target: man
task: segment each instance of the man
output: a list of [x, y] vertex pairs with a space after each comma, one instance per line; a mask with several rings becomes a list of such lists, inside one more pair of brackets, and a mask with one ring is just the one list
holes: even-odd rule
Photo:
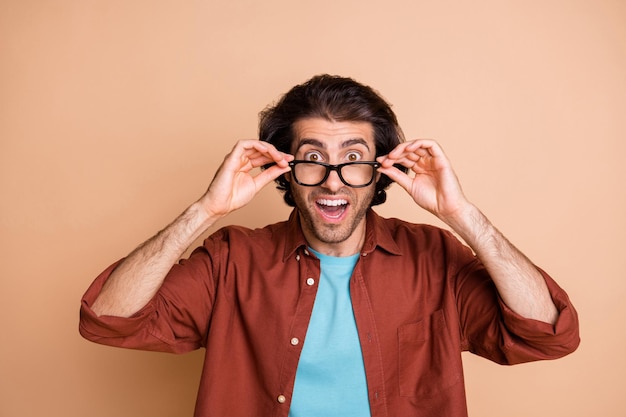
[[[390, 106], [370, 88], [347, 78], [321, 75], [295, 87], [260, 115], [260, 140], [240, 140], [225, 158], [205, 194], [163, 230], [100, 275], [86, 292], [81, 309], [80, 333], [91, 341], [122, 347], [173, 352], [207, 349], [196, 407], [196, 416], [467, 416], [460, 352], [468, 350], [498, 363], [510, 364], [561, 357], [575, 350], [579, 342], [577, 315], [565, 292], [521, 253], [466, 199], [450, 164], [439, 145], [432, 140], [405, 141]], [[216, 221], [250, 202], [260, 189], [275, 180], [288, 205], [295, 206], [289, 220], [254, 230], [229, 225], [213, 234], [186, 259], [178, 262], [187, 247]], [[442, 220], [470, 246], [462, 245], [451, 233], [435, 227], [379, 217], [370, 207], [385, 201], [385, 189], [393, 180], [406, 190], [417, 204]]]

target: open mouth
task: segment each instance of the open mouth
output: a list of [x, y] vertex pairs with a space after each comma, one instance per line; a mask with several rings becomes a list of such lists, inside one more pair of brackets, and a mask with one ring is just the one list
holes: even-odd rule
[[318, 199], [316, 202], [317, 207], [324, 216], [331, 219], [339, 219], [345, 212], [348, 206], [347, 200], [341, 199]]

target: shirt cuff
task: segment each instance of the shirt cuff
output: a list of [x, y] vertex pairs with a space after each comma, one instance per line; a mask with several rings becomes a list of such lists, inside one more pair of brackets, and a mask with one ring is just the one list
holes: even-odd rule
[[579, 323], [577, 313], [564, 290], [560, 288], [557, 283], [543, 271], [541, 271], [559, 314], [556, 323], [552, 324], [532, 319], [525, 318], [512, 310], [499, 298], [500, 305], [505, 325], [513, 334], [536, 346], [550, 346], [555, 358], [564, 356], [574, 351], [580, 343], [579, 330]]
[[154, 309], [153, 304], [149, 303], [140, 310], [128, 318], [112, 316], [98, 316], [91, 308], [91, 306], [100, 293], [104, 284], [121, 261], [120, 260], [109, 267], [98, 276], [83, 295], [81, 302], [79, 328], [80, 334], [87, 339], [96, 343], [120, 345], [124, 338], [137, 333], [140, 329], [145, 328], [145, 320], [147, 320]]

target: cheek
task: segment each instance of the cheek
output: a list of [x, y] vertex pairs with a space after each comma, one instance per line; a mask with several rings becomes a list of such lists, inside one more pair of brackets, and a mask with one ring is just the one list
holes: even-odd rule
[[305, 192], [304, 187], [300, 186], [294, 182], [289, 182], [288, 186], [293, 197], [295, 201], [302, 203], [305, 201]]

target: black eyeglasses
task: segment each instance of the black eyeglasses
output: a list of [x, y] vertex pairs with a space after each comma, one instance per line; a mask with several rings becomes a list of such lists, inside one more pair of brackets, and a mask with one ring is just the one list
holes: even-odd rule
[[373, 161], [361, 161], [351, 162], [335, 165], [318, 162], [302, 160], [295, 160], [288, 163], [292, 169], [292, 175], [295, 182], [300, 185], [307, 186], [316, 186], [320, 185], [326, 181], [331, 171], [336, 171], [341, 181], [346, 185], [355, 188], [365, 187], [371, 184], [374, 180], [376, 169], [380, 167], [380, 163]]

